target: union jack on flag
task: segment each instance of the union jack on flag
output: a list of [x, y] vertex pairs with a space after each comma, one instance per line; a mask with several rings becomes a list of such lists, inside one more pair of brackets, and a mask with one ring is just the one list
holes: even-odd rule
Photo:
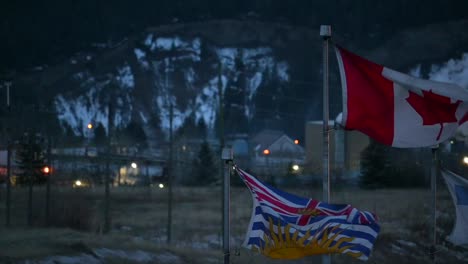
[[347, 254], [362, 260], [367, 260], [370, 254], [380, 229], [375, 216], [367, 211], [360, 211], [350, 205], [327, 204], [316, 200], [300, 197], [277, 189], [262, 182], [246, 172], [236, 167], [236, 171], [250, 190], [253, 198], [253, 210], [244, 245], [263, 254], [272, 258], [283, 259], [294, 259], [312, 255], [335, 253]]

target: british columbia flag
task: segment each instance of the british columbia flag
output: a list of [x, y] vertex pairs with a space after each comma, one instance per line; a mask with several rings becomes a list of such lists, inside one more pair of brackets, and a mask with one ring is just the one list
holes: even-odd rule
[[253, 210], [244, 245], [263, 254], [272, 258], [285, 259], [294, 259], [312, 255], [335, 253], [347, 254], [362, 260], [367, 260], [370, 254], [380, 229], [375, 216], [371, 213], [364, 211], [360, 211], [350, 205], [327, 204], [316, 200], [301, 197], [282, 191], [262, 182], [241, 169], [235, 169], [250, 190], [253, 198]]

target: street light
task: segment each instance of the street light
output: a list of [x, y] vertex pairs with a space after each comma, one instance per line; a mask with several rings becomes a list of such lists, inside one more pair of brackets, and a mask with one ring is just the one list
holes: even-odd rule
[[135, 169], [138, 167], [136, 163], [134, 162], [132, 162], [131, 165], [132, 168]]
[[292, 169], [297, 172], [299, 169], [300, 168], [299, 165], [295, 164], [292, 166]]
[[92, 123], [88, 123], [87, 126], [88, 129], [92, 129], [93, 128], [93, 124]]
[[468, 165], [468, 156], [464, 156], [463, 161], [463, 162], [467, 167]]
[[42, 168], [42, 172], [47, 175], [48, 174], [50, 173], [50, 167], [49, 166], [45, 166]]
[[269, 149], [265, 149], [264, 148], [263, 153], [265, 157], [266, 163], [266, 170], [268, 175], [267, 178], [268, 176], [268, 181], [270, 182], [272, 181], [271, 176], [272, 178], [271, 174], [271, 170], [269, 162], [269, 157], [270, 153], [271, 153]]

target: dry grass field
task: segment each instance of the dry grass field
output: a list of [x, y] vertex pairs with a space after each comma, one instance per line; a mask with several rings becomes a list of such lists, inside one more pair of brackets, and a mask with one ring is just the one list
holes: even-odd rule
[[[167, 189], [143, 187], [111, 187], [111, 233], [102, 235], [104, 190], [100, 188], [78, 189], [53, 187], [52, 192], [51, 216], [50, 227], [45, 227], [44, 188], [38, 186], [34, 190], [33, 227], [27, 227], [27, 189], [14, 188], [11, 221], [11, 228], [5, 228], [5, 193], [2, 188], [0, 195], [0, 263], [172, 263], [222, 263], [221, 238], [221, 187], [216, 186], [204, 188], [174, 187], [172, 242], [167, 245]], [[350, 203], [359, 209], [377, 212], [382, 229], [368, 263], [430, 263], [429, 249], [431, 241], [430, 214], [430, 191], [422, 189], [394, 190], [351, 190], [332, 190], [332, 202], [337, 203]], [[248, 190], [243, 187], [233, 187], [231, 197], [231, 263], [321, 263], [321, 257], [311, 257], [293, 261], [271, 260], [241, 247], [251, 213], [252, 202]], [[454, 223], [454, 208], [448, 192], [443, 184], [438, 191], [438, 242], [437, 263], [468, 263], [468, 249], [453, 246], [444, 240]], [[319, 198], [323, 195], [318, 188], [294, 188], [286, 190], [299, 195]], [[362, 262], [346, 256], [334, 255], [331, 263], [358, 263]]]

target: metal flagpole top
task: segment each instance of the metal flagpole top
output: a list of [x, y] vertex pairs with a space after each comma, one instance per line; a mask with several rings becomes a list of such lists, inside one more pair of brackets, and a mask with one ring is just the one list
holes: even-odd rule
[[324, 38], [330, 38], [332, 33], [331, 32], [331, 26], [329, 25], [321, 25], [320, 28], [320, 36], [322, 36]]
[[231, 147], [227, 146], [222, 149], [222, 157], [221, 155], [222, 160], [223, 160], [227, 162], [232, 161], [233, 159], [233, 151]]

